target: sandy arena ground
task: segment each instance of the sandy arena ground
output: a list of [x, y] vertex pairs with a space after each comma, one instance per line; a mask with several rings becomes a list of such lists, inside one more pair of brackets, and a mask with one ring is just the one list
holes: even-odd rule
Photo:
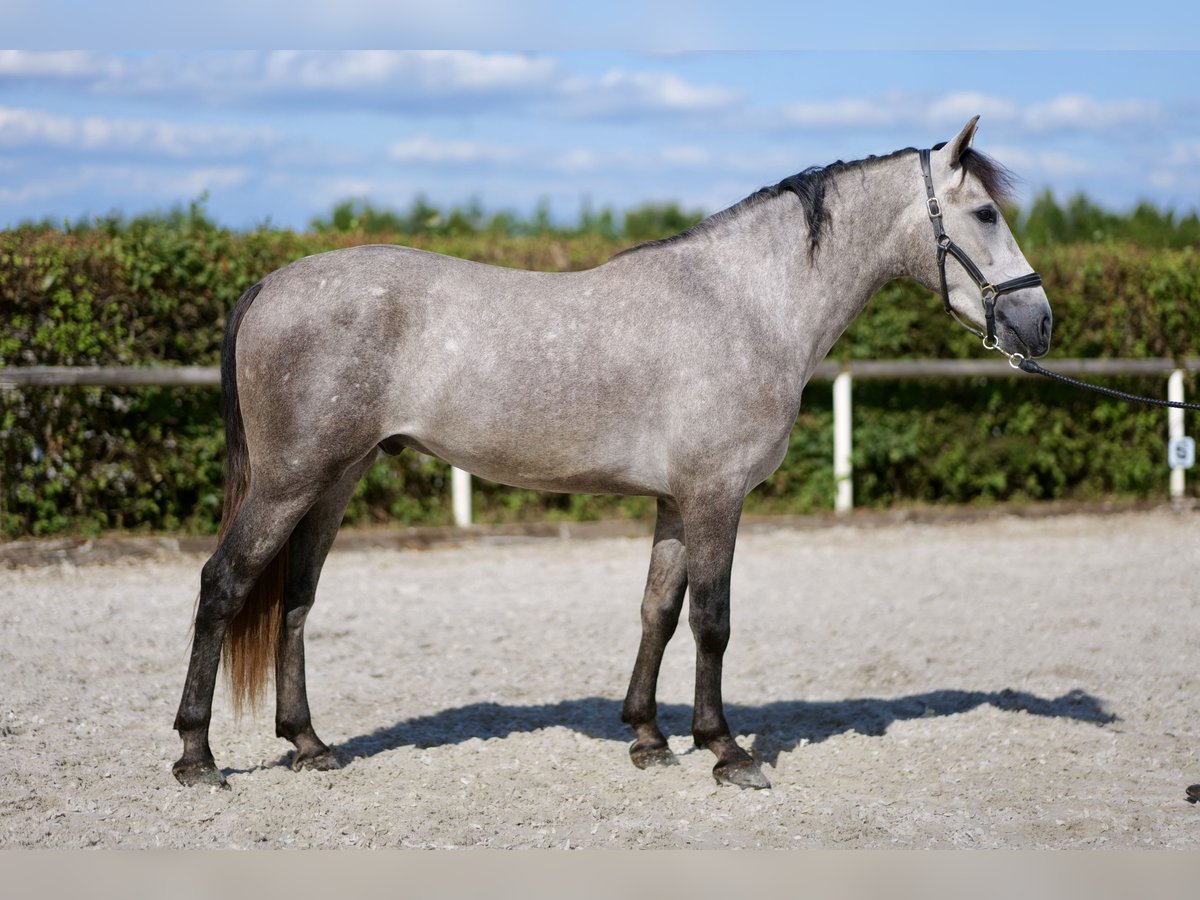
[[813, 530], [743, 528], [734, 572], [733, 639], [725, 662], [725, 696], [730, 724], [763, 763], [774, 789], [748, 792], [714, 783], [711, 754], [690, 748], [692, 637], [683, 626], [667, 652], [659, 694], [661, 716], [681, 765], [643, 773], [629, 764], [619, 710], [638, 640], [638, 605], [648, 557], [647, 538], [493, 540], [421, 551], [352, 550], [332, 554], [307, 634], [309, 685], [317, 730], [347, 762], [342, 771], [293, 773], [286, 765], [290, 745], [274, 737], [271, 708], [235, 724], [223, 688], [218, 691], [211, 742], [232, 790], [181, 789], [169, 772], [181, 746], [171, 726], [185, 672], [189, 623], [202, 557], [180, 553], [97, 564], [0, 569], [0, 846], [7, 847], [1023, 847], [1200, 847], [1200, 807], [1185, 801], [1186, 786], [1200, 781], [1200, 594], [1196, 584], [1200, 514], [1165, 511], [928, 524], [842, 524]]

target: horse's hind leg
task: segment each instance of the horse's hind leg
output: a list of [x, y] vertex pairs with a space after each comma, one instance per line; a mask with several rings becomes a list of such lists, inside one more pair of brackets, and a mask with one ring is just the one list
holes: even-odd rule
[[295, 770], [308, 769], [325, 770], [338, 768], [339, 764], [332, 751], [317, 735], [312, 725], [306, 690], [304, 647], [304, 625], [315, 598], [317, 585], [324, 562], [338, 530], [347, 504], [359, 480], [376, 456], [373, 452], [353, 466], [314, 504], [292, 533], [288, 569], [284, 592], [284, 621], [276, 651], [276, 734], [293, 742], [297, 748], [290, 765]]
[[191, 657], [180, 706], [174, 724], [183, 741], [183, 754], [173, 767], [174, 776], [185, 786], [206, 784], [226, 786], [225, 778], [216, 767], [208, 736], [214, 690], [224, 639], [230, 623], [243, 605], [252, 587], [288, 539], [295, 525], [312, 504], [320, 488], [310, 488], [311, 492], [267, 492], [252, 485], [229, 531], [214, 554], [202, 568], [200, 597], [195, 620]]
[[630, 749], [631, 760], [640, 768], [677, 762], [657, 724], [656, 686], [665, 648], [677, 626], [687, 586], [686, 546], [678, 506], [671, 500], [659, 499], [649, 572], [641, 608], [642, 636], [621, 719], [633, 727], [636, 737]]

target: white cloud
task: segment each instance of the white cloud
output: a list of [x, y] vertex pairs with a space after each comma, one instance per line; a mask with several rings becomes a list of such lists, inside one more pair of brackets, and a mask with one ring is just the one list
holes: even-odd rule
[[548, 57], [514, 53], [483, 53], [472, 51], [251, 51], [184, 53], [162, 53], [141, 57], [107, 56], [98, 53], [0, 51], [0, 78], [54, 83], [69, 79], [96, 95], [173, 98], [182, 97], [208, 105], [240, 105], [336, 98], [338, 102], [354, 108], [388, 107], [452, 97], [466, 98], [516, 94], [534, 97], [556, 93], [565, 75], [558, 62]]
[[1200, 166], [1200, 140], [1191, 140], [1189, 141], [1176, 141], [1170, 145], [1162, 162], [1169, 167]]
[[576, 148], [561, 154], [553, 164], [559, 169], [568, 172], [587, 172], [596, 170], [602, 166], [602, 159], [593, 151], [580, 148]]
[[156, 120], [119, 119], [95, 116], [80, 118], [21, 108], [0, 107], [0, 146], [11, 148], [52, 148], [86, 153], [113, 152], [183, 159], [196, 157], [211, 158], [230, 158], [270, 146], [277, 142], [278, 136], [271, 128], [222, 125], [195, 125]]
[[53, 178], [42, 178], [38, 180], [30, 180], [12, 187], [0, 184], [0, 202], [14, 206], [34, 201], [38, 201], [68, 195], [85, 186], [77, 176]]
[[[560, 59], [544, 54], [467, 51], [259, 51], [171, 53], [131, 56], [71, 51], [0, 51], [0, 80], [38, 81], [51, 85], [66, 81], [96, 95], [186, 100], [199, 105], [302, 107], [403, 110], [452, 116], [466, 109], [507, 110], [532, 107], [550, 115], [583, 119], [657, 116], [690, 117], [706, 124], [736, 116], [751, 124], [812, 130], [956, 128], [977, 112], [987, 121], [1031, 135], [1062, 131], [1101, 132], [1153, 123], [1166, 117], [1162, 103], [1136, 98], [1102, 99], [1075, 91], [1031, 102], [979, 91], [953, 91], [932, 95], [910, 91], [793, 102], [769, 109], [747, 110], [745, 93], [720, 84], [696, 84], [671, 71], [615, 68], [597, 76], [572, 73]], [[477, 0], [455, 0], [471, 8]]]
[[1006, 123], [1016, 120], [1020, 114], [1020, 106], [1011, 99], [975, 92], [955, 92], [936, 99], [928, 105], [926, 115], [931, 124], [961, 128], [973, 115], [980, 115], [985, 121]]
[[220, 166], [178, 170], [166, 170], [141, 166], [113, 165], [92, 165], [76, 169], [69, 173], [55, 173], [27, 179], [22, 185], [13, 187], [0, 186], [0, 202], [15, 204], [78, 195], [83, 191], [95, 201], [112, 202], [103, 198], [118, 199], [123, 202], [135, 197], [152, 203], [177, 202], [180, 198], [198, 196], [206, 191], [239, 188], [250, 180], [251, 170], [238, 166]]
[[712, 154], [702, 146], [676, 145], [646, 149], [616, 149], [602, 151], [581, 147], [558, 151], [545, 147], [525, 147], [457, 139], [444, 139], [424, 134], [393, 143], [389, 149], [389, 158], [398, 163], [433, 166], [514, 167], [532, 170], [554, 169], [566, 173], [635, 171], [642, 172], [687, 169], [693, 170], [709, 168], [715, 163]]
[[206, 191], [229, 189], [243, 186], [250, 180], [251, 172], [249, 168], [240, 166], [227, 166], [225, 167], [211, 167], [187, 170], [180, 177], [172, 178], [172, 191], [176, 194], [182, 192], [183, 196], [194, 197]]
[[89, 166], [81, 172], [81, 179], [89, 185], [102, 185], [105, 190], [117, 193], [122, 197], [138, 197], [157, 202], [185, 197], [194, 197], [208, 190], [229, 189], [245, 185], [251, 174], [244, 167], [209, 167], [179, 171], [129, 166]]
[[535, 105], [549, 114], [574, 118], [704, 114], [731, 109], [743, 100], [743, 93], [718, 85], [697, 85], [674, 73], [613, 69], [597, 77], [572, 74], [557, 60], [546, 55], [452, 51], [310, 51], [163, 53], [145, 57], [120, 57], [86, 53], [45, 53], [10, 51], [0, 57], [0, 76], [53, 83], [69, 77], [93, 94], [111, 97], [180, 98], [208, 106], [256, 106], [335, 105], [342, 109], [400, 109], [452, 115], [466, 107], [498, 110]]
[[389, 158], [402, 163], [471, 165], [475, 164], [503, 165], [520, 161], [526, 154], [517, 148], [494, 144], [463, 140], [440, 139], [426, 135], [422, 135], [393, 143], [389, 149]]
[[742, 100], [743, 93], [715, 85], [696, 86], [672, 72], [642, 72], [613, 69], [596, 79], [577, 77], [564, 84], [563, 94], [570, 100], [572, 114], [579, 116], [599, 115], [604, 116], [637, 113], [706, 113], [730, 109]]
[[1082, 94], [1064, 94], [1046, 101], [1033, 104], [1023, 111], [1021, 119], [1024, 127], [1030, 132], [1065, 131], [1097, 131], [1138, 126], [1154, 122], [1163, 116], [1162, 106], [1158, 103], [1136, 99], [1104, 101]]
[[894, 128], [959, 128], [972, 116], [978, 114], [989, 120], [1010, 121], [1018, 115], [1018, 106], [1014, 101], [977, 92], [954, 92], [930, 99], [913, 93], [896, 92], [874, 96], [842, 98], [824, 101], [805, 101], [786, 105], [779, 110], [781, 120], [796, 127], [832, 130]]
[[669, 165], [681, 167], [703, 167], [708, 165], [712, 158], [710, 153], [703, 147], [689, 146], [670, 146], [662, 149], [660, 155], [663, 162]]
[[90, 53], [48, 53], [9, 51], [0, 54], [0, 77], [49, 80], [71, 78], [81, 82], [93, 93], [111, 96], [185, 96], [212, 105], [241, 104], [251, 101], [336, 97], [352, 106], [398, 105], [406, 101], [519, 93], [538, 97], [556, 92], [564, 75], [558, 63], [549, 57], [512, 53], [483, 53], [472, 51], [310, 51], [163, 53], [145, 57], [107, 57]]
[[1001, 146], [988, 149], [988, 153], [1024, 177], [1040, 176], [1053, 178], [1080, 176], [1097, 173], [1097, 165], [1089, 159], [1062, 151], [1050, 150], [1031, 150], [1027, 148], [1010, 146]]
[[279, 52], [267, 54], [262, 66], [267, 90], [298, 90], [306, 92], [344, 92], [383, 87], [401, 94], [444, 95], [544, 89], [558, 72], [558, 64], [549, 58], [507, 53], [487, 54], [470, 51], [435, 51], [413, 52], [374, 51], [348, 52]]
[[1148, 179], [1155, 187], [1175, 193], [1194, 192], [1200, 187], [1200, 140], [1192, 139], [1176, 141], [1170, 144], [1162, 156], [1155, 156], [1152, 161]]
[[550, 165], [560, 171], [568, 173], [623, 172], [666, 172], [684, 169], [694, 170], [710, 168], [714, 162], [710, 153], [703, 148], [690, 146], [670, 146], [661, 148], [629, 150], [623, 149], [599, 152], [583, 148], [575, 148], [564, 152], [552, 159]]
[[779, 109], [780, 118], [783, 123], [802, 128], [871, 128], [901, 124], [915, 115], [911, 102], [900, 98], [845, 98], [831, 101], [805, 101], [788, 104]]
[[120, 65], [115, 60], [107, 59], [100, 54], [89, 51], [57, 51], [47, 52], [12, 50], [0, 50], [0, 79], [28, 79], [63, 80], [92, 79], [111, 74]]
[[1099, 132], [1148, 124], [1161, 119], [1165, 113], [1161, 104], [1138, 99], [1102, 100], [1082, 94], [1065, 94], [1025, 105], [1011, 98], [979, 92], [952, 92], [931, 98], [908, 93], [799, 102], [782, 106], [777, 111], [780, 121], [795, 127], [816, 129], [933, 128], [959, 128], [973, 115], [979, 114], [985, 123], [1001, 125], [1018, 132], [1038, 134], [1056, 131]]

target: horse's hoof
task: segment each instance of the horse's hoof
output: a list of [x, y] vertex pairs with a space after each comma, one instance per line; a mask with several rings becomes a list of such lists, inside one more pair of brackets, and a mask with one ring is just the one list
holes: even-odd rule
[[713, 774], [718, 783], [735, 785], [742, 788], [763, 789], [769, 789], [771, 785], [768, 779], [763, 775], [759, 766], [752, 760], [740, 760], [728, 763], [718, 763], [713, 770]]
[[294, 756], [291, 765], [292, 770], [298, 772], [303, 770], [314, 771], [330, 771], [340, 769], [341, 763], [330, 749], [312, 756], [305, 756], [298, 753]]
[[640, 769], [645, 769], [678, 765], [678, 759], [668, 746], [645, 748], [639, 748], [635, 747], [630, 748], [630, 756], [634, 765]]
[[172, 772], [177, 781], [185, 787], [202, 787], [206, 786], [229, 790], [230, 786], [222, 773], [216, 767], [213, 761], [185, 762], [181, 760], [173, 765]]

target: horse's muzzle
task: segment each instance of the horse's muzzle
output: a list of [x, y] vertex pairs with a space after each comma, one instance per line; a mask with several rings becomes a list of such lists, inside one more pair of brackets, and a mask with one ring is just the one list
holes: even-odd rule
[[1030, 307], [1000, 307], [997, 312], [1000, 343], [1010, 352], [1018, 352], [1027, 357], [1038, 358], [1045, 356], [1050, 347], [1053, 325], [1053, 315], [1047, 303]]

